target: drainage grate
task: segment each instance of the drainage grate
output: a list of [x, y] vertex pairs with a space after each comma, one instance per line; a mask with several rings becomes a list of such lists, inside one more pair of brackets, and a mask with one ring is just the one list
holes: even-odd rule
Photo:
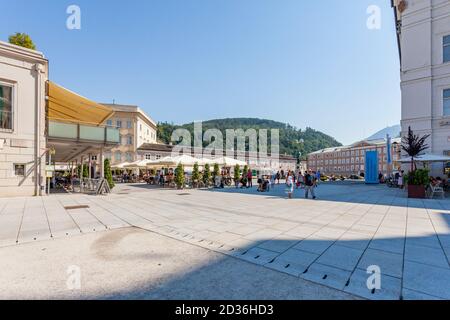
[[65, 206], [64, 208], [67, 210], [72, 210], [83, 209], [87, 209], [90, 207], [87, 205], [77, 205], [75, 206]]
[[191, 194], [189, 193], [181, 193], [176, 195], [180, 196], [187, 196]]

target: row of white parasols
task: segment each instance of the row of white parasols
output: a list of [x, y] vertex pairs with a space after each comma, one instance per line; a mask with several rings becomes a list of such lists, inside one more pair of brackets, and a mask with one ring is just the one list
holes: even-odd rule
[[180, 164], [186, 167], [193, 167], [197, 163], [200, 167], [204, 167], [207, 164], [211, 166], [217, 164], [221, 167], [233, 167], [237, 165], [242, 167], [248, 164], [246, 162], [231, 158], [227, 157], [222, 157], [214, 159], [201, 158], [197, 158], [187, 155], [182, 155], [174, 157], [169, 156], [162, 158], [158, 160], [141, 160], [130, 163], [127, 162], [112, 166], [113, 169], [145, 169], [168, 168], [172, 168], [177, 166]]

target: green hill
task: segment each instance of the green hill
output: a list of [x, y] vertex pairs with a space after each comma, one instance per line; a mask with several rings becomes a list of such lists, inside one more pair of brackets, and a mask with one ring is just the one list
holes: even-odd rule
[[[284, 154], [291, 155], [295, 157], [300, 153], [302, 158], [311, 152], [321, 149], [331, 147], [341, 146], [341, 144], [333, 138], [319, 131], [309, 128], [304, 130], [296, 128], [290, 125], [270, 120], [251, 118], [232, 118], [228, 119], [220, 119], [207, 121], [203, 122], [203, 131], [210, 129], [219, 129], [225, 135], [225, 129], [241, 129], [245, 130], [252, 128], [257, 130], [262, 129], [280, 129], [280, 154]], [[166, 123], [158, 123], [158, 138], [161, 143], [170, 143], [172, 133], [175, 129], [184, 128], [189, 130], [193, 135], [193, 123], [180, 125]]]

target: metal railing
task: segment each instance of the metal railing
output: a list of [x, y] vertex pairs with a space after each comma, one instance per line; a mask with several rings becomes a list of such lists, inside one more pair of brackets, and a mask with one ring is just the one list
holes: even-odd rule
[[106, 194], [111, 193], [107, 180], [103, 178], [95, 179], [84, 178], [82, 179], [72, 179], [72, 192], [78, 193], [91, 194], [99, 195], [100, 194]]

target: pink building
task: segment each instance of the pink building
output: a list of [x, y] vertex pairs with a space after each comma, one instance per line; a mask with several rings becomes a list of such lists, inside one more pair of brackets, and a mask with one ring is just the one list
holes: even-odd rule
[[391, 151], [393, 164], [388, 165], [387, 152], [387, 145], [385, 139], [360, 141], [351, 145], [333, 148], [319, 150], [308, 155], [308, 169], [315, 171], [320, 171], [326, 175], [338, 175], [349, 176], [354, 174], [359, 175], [365, 172], [365, 151], [378, 151], [379, 163], [379, 169], [384, 175], [398, 168], [399, 164], [396, 162], [400, 159], [401, 151], [401, 138], [392, 139]]

